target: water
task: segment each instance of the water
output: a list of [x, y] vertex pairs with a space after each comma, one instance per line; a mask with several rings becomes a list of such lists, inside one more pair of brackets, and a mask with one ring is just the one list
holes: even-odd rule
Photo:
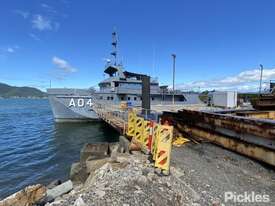
[[0, 199], [1, 199], [19, 190], [28, 185], [38, 183], [47, 184], [53, 180], [58, 179], [64, 180], [68, 178], [71, 164], [79, 159], [80, 151], [84, 144], [88, 142], [92, 143], [97, 142], [116, 141], [119, 135], [107, 125], [101, 122], [93, 123], [54, 123], [48, 100], [18, 99], [0, 99]]

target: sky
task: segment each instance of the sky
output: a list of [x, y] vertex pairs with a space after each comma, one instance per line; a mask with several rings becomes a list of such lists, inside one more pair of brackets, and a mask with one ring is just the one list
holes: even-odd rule
[[257, 91], [259, 86], [259, 79], [260, 75], [259, 64], [264, 65], [263, 80], [265, 87], [270, 79], [275, 79], [275, 1], [271, 0], [152, 0], [50, 0], [2, 0], [0, 10], [0, 82], [6, 83], [17, 86], [33, 86], [44, 90], [49, 87], [66, 87], [87, 88], [97, 85], [104, 77], [104, 72], [105, 59], [110, 58], [111, 46], [111, 33], [116, 30], [119, 40], [119, 60], [123, 63], [125, 70], [147, 74], [158, 79], [161, 84], [172, 85], [172, 53], [176, 53], [176, 89], [199, 91], [207, 89], [249, 91]]

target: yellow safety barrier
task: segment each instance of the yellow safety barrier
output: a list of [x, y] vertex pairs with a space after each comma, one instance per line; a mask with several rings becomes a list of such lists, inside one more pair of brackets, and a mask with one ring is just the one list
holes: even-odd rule
[[160, 125], [155, 123], [154, 122], [153, 131], [153, 138], [152, 143], [153, 141], [151, 151], [153, 158], [154, 161], [156, 159], [156, 155], [158, 142], [159, 133]]
[[142, 141], [144, 148], [148, 148], [149, 139], [150, 131], [150, 121], [144, 120], [143, 125], [144, 126], [143, 131], [143, 136]]
[[159, 131], [157, 139], [158, 139], [157, 144], [157, 149], [155, 163], [155, 167], [159, 168], [165, 171], [162, 172], [170, 173], [169, 172], [170, 163], [171, 153], [171, 149], [173, 134], [173, 127], [171, 126], [167, 126], [161, 125]]
[[133, 137], [133, 141], [140, 145], [142, 150], [147, 152], [151, 152], [153, 159], [155, 162], [155, 167], [160, 168], [162, 172], [167, 174], [169, 173], [170, 161], [173, 133], [173, 126], [168, 126], [162, 125], [145, 120], [141, 117], [138, 117], [134, 111], [129, 111], [128, 116], [128, 121], [127, 136]]
[[144, 119], [140, 117], [136, 117], [135, 120], [135, 127], [134, 138], [137, 142], [142, 144], [143, 143], [142, 139], [143, 141], [143, 131], [144, 123]]
[[127, 135], [131, 137], [133, 137], [135, 134], [136, 116], [136, 113], [132, 111], [129, 111], [128, 114], [128, 122]]

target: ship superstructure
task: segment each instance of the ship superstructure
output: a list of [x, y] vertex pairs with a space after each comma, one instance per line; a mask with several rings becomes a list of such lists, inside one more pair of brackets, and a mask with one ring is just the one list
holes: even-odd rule
[[[112, 47], [113, 49], [111, 53], [112, 59], [107, 61], [103, 72], [109, 76], [98, 84], [99, 88], [99, 91], [80, 89], [48, 89], [47, 91], [53, 112], [55, 121], [59, 122], [68, 121], [89, 121], [98, 119], [97, 115], [93, 110], [93, 105], [98, 101], [104, 101], [108, 104], [119, 104], [123, 101], [127, 101], [129, 105], [140, 106], [142, 101], [141, 93], [142, 91], [142, 82], [141, 78], [142, 74], [135, 73], [124, 70], [123, 65], [118, 62], [118, 54], [117, 50], [118, 42], [116, 32], [112, 32]], [[168, 88], [168, 86], [160, 86], [157, 79], [151, 78], [150, 85], [151, 104], [171, 104], [173, 93]], [[183, 93], [179, 91], [174, 91], [175, 104], [193, 104], [200, 103], [200, 101], [197, 94], [193, 94]]]

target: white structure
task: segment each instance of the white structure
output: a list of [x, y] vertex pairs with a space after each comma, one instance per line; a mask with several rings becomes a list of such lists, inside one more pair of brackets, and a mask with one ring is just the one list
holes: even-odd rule
[[218, 106], [228, 108], [233, 108], [237, 107], [237, 92], [235, 91], [216, 91], [212, 93], [212, 102], [214, 106]]

